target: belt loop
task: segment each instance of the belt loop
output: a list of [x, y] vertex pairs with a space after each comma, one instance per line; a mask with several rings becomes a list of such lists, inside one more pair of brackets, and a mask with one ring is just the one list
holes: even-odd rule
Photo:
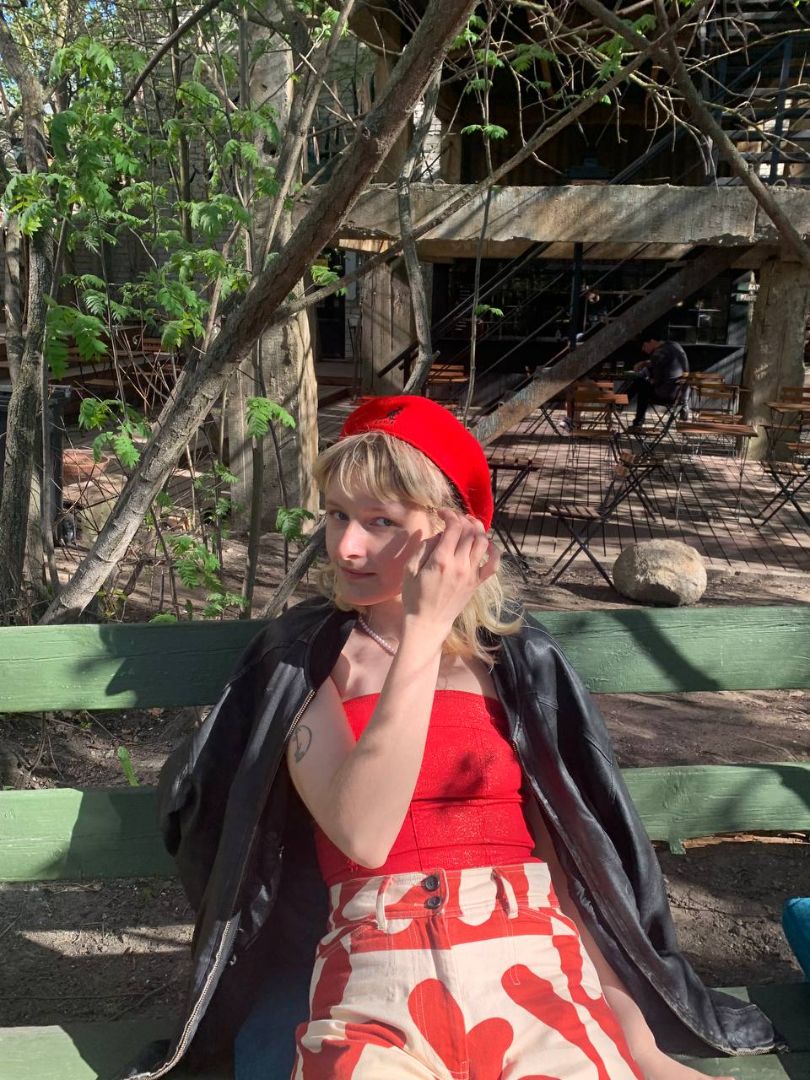
[[377, 891], [376, 900], [376, 920], [378, 929], [383, 933], [387, 933], [388, 927], [385, 910], [385, 896], [392, 879], [391, 874], [382, 879], [381, 883]]
[[492, 871], [492, 878], [495, 880], [497, 889], [497, 897], [504, 909], [508, 918], [515, 918], [518, 914], [518, 904], [514, 888], [512, 884], [499, 868], [493, 866]]

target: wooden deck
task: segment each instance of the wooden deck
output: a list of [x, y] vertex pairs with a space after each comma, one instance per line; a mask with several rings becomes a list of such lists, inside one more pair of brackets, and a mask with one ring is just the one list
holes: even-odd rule
[[[653, 538], [678, 539], [696, 548], [714, 569], [742, 569], [760, 571], [810, 571], [810, 532], [790, 503], [765, 525], [755, 525], [751, 516], [763, 508], [777, 489], [760, 462], [748, 462], [743, 466], [732, 456], [694, 452], [695, 443], [679, 443], [666, 448], [678, 454], [666, 469], [656, 470], [642, 485], [654, 514], [648, 514], [637, 495], [631, 495], [590, 544], [597, 559], [610, 565], [626, 544]], [[551, 562], [569, 542], [564, 526], [543, 510], [547, 502], [599, 503], [613, 474], [614, 462], [605, 443], [558, 437], [536, 413], [490, 447], [532, 458], [537, 466], [508, 500], [505, 509], [509, 527], [523, 555]], [[347, 401], [320, 410], [321, 437], [329, 441], [336, 437], [343, 420], [352, 407]], [[810, 492], [806, 488], [802, 505], [810, 512]]]

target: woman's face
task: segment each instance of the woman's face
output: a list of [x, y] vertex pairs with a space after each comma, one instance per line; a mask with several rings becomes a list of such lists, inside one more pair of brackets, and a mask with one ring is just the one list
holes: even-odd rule
[[395, 500], [379, 500], [365, 491], [347, 493], [332, 483], [326, 490], [326, 548], [330, 560], [336, 568], [336, 585], [339, 596], [350, 605], [364, 607], [395, 598], [401, 594], [409, 539], [418, 532], [424, 541], [437, 532], [427, 512], [408, 503]]

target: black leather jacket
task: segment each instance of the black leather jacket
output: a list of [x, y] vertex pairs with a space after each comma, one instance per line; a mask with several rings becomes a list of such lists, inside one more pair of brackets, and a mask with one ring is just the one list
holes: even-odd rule
[[[290, 782], [284, 759], [288, 739], [318, 687], [330, 673], [356, 618], [322, 599], [303, 602], [269, 624], [250, 645], [221, 698], [200, 728], [170, 756], [160, 777], [159, 800], [164, 836], [197, 917], [193, 941], [193, 972], [182, 1024], [172, 1044], [152, 1044], [127, 1077], [165, 1076], [182, 1057], [192, 1064], [230, 1050], [235, 1035], [267, 977], [309, 979], [316, 945], [325, 928], [327, 897], [317, 869], [308, 817]], [[778, 1042], [768, 1019], [755, 1007], [706, 989], [678, 950], [659, 865], [621, 777], [604, 723], [593, 701], [549, 634], [529, 619], [520, 633], [506, 638], [492, 673], [529, 790], [536, 798], [570, 882], [569, 889], [600, 949], [641, 1007], [663, 1049], [687, 1052], [765, 1053]]]

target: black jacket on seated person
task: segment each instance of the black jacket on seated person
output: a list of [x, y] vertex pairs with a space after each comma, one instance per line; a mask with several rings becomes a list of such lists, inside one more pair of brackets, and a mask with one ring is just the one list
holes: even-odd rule
[[[169, 758], [160, 776], [159, 799], [164, 836], [196, 915], [191, 983], [178, 1031], [171, 1044], [154, 1043], [125, 1075], [144, 1078], [166, 1075], [181, 1059], [193, 1066], [230, 1052], [235, 1035], [257, 998], [275, 986], [281, 1002], [293, 986], [310, 980], [316, 944], [325, 930], [328, 894], [317, 867], [310, 819], [292, 786], [285, 761], [286, 743], [320, 684], [330, 673], [357, 617], [322, 599], [306, 601], [268, 624], [251, 643], [217, 705], [202, 724]], [[492, 673], [530, 796], [536, 800], [570, 882], [570, 891], [599, 947], [642, 1009], [663, 1049], [695, 1053], [766, 1053], [778, 1042], [769, 1020], [754, 1006], [705, 988], [678, 949], [658, 861], [621, 777], [603, 720], [588, 693], [549, 634], [529, 618], [520, 633], [505, 638]], [[276, 1061], [267, 1061], [267, 1078], [287, 1077], [293, 1061], [294, 1032], [291, 1026], [278, 1033]]]
[[657, 392], [665, 395], [678, 385], [678, 380], [690, 372], [689, 363], [686, 352], [679, 343], [672, 341], [664, 341], [649, 355], [647, 372], [649, 381]]

